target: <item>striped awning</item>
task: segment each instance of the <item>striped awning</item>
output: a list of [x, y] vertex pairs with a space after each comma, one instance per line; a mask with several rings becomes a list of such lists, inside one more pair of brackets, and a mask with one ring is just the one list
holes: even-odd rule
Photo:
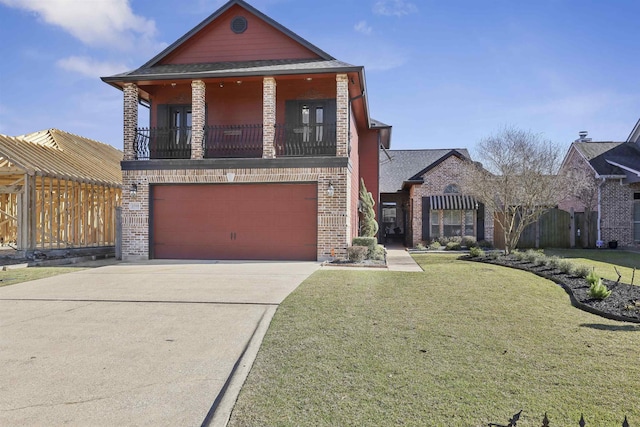
[[470, 196], [455, 194], [449, 194], [445, 195], [438, 195], [430, 196], [430, 208], [433, 210], [477, 210], [477, 203], [474, 197]]

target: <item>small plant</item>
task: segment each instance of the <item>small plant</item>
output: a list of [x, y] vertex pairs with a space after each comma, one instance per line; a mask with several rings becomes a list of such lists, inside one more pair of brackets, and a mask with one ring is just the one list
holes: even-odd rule
[[416, 250], [426, 250], [426, 247], [420, 242], [416, 244], [415, 247]]
[[477, 246], [478, 246], [485, 249], [489, 249], [493, 248], [493, 244], [490, 242], [486, 240], [479, 240], [481, 241], [477, 241]]
[[429, 249], [432, 250], [440, 250], [442, 247], [442, 245], [436, 240], [429, 244]]
[[357, 263], [362, 262], [365, 258], [369, 250], [369, 248], [365, 246], [352, 246], [347, 248], [347, 254], [349, 261]]
[[380, 245], [376, 245], [372, 252], [371, 250], [370, 250], [368, 255], [369, 259], [381, 261], [385, 259], [385, 250], [384, 246]]
[[538, 259], [544, 255], [539, 251], [538, 251], [530, 249], [525, 252], [524, 259], [527, 262], [535, 264]]
[[461, 245], [459, 242], [451, 241], [450, 242], [446, 244], [445, 250], [450, 251], [456, 250], [460, 250], [461, 249]]
[[595, 270], [591, 270], [585, 277], [586, 280], [589, 285], [592, 286], [598, 282], [601, 278], [600, 277], [596, 272], [595, 274]]
[[477, 247], [471, 247], [470, 252], [470, 256], [473, 257], [482, 257], [486, 254], [485, 253], [481, 248]]
[[576, 277], [580, 277], [585, 278], [590, 273], [591, 269], [589, 266], [583, 265], [579, 265], [574, 268], [573, 273]]
[[603, 283], [601, 278], [598, 278], [598, 281], [590, 286], [588, 293], [590, 297], [601, 300], [605, 299], [610, 296], [611, 292]]
[[548, 261], [548, 257], [543, 254], [539, 254], [539, 256], [534, 260], [534, 264], [537, 266], [546, 266]]
[[562, 273], [567, 274], [571, 274], [574, 268], [573, 264], [569, 261], [565, 259], [562, 259], [558, 261], [558, 265], [557, 267]]
[[502, 254], [498, 251], [492, 251], [487, 253], [487, 257], [493, 260], [494, 260], [500, 257], [501, 255]]
[[477, 242], [475, 238], [472, 236], [463, 236], [460, 243], [463, 247], [471, 248], [477, 246]]
[[546, 261], [545, 265], [551, 268], [556, 269], [557, 269], [560, 262], [561, 258], [557, 256], [546, 257]]
[[377, 239], [374, 237], [356, 237], [352, 239], [352, 246], [364, 246], [368, 248], [368, 252], [366, 256], [367, 259], [375, 259], [373, 258], [377, 245]]
[[523, 261], [525, 258], [525, 253], [517, 250], [517, 249], [513, 251], [512, 254], [515, 259], [519, 261]]

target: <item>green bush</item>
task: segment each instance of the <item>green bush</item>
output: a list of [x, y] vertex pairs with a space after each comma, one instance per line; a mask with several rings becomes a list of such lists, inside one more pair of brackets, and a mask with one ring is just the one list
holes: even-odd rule
[[482, 247], [480, 248], [488, 249], [493, 248], [493, 244], [490, 242], [486, 240], [479, 240], [481, 241], [477, 241], [477, 246]]
[[610, 296], [611, 292], [603, 283], [601, 278], [598, 278], [598, 281], [592, 284], [591, 285], [588, 292], [588, 295], [593, 298], [603, 300]]
[[517, 260], [519, 261], [523, 261], [525, 258], [525, 253], [520, 251], [516, 249], [512, 252], [512, 256]]
[[537, 260], [542, 256], [544, 256], [542, 252], [536, 250], [530, 249], [525, 252], [524, 256], [524, 260], [530, 263], [536, 264]]
[[451, 251], [455, 250], [459, 250], [461, 249], [461, 245], [459, 242], [451, 241], [445, 245], [445, 250]]
[[369, 250], [369, 248], [365, 246], [352, 246], [347, 249], [347, 254], [349, 261], [357, 263], [362, 262], [365, 258]]
[[487, 253], [487, 257], [493, 260], [494, 260], [500, 257], [501, 255], [502, 254], [498, 251], [492, 251]]
[[600, 276], [596, 273], [595, 274], [595, 270], [591, 270], [585, 277], [585, 278], [590, 286], [592, 286], [596, 284], [601, 280]]
[[450, 237], [439, 237], [436, 239], [442, 246], [446, 246], [447, 244], [452, 242], [455, 243], [461, 243], [462, 241], [462, 237], [458, 236], [454, 236]]
[[477, 246], [477, 243], [475, 237], [471, 236], [463, 236], [461, 240], [461, 246], [469, 248]]
[[364, 246], [368, 248], [368, 252], [366, 256], [367, 259], [373, 259], [374, 253], [378, 244], [376, 237], [355, 237], [352, 241], [352, 246]]
[[573, 264], [569, 261], [565, 259], [559, 259], [557, 268], [563, 273], [567, 274], [571, 274], [574, 268]]
[[477, 247], [471, 247], [470, 252], [470, 256], [473, 257], [482, 257], [486, 254], [485, 253], [481, 248]]
[[374, 250], [369, 252], [368, 257], [370, 259], [377, 260], [381, 261], [385, 259], [385, 250], [384, 246], [380, 245], [376, 245], [374, 249]]
[[426, 250], [427, 248], [420, 242], [415, 245], [415, 249], [418, 250]]
[[440, 250], [442, 246], [437, 240], [436, 240], [431, 243], [430, 242], [429, 249], [432, 250]]
[[553, 256], [549, 257], [546, 257], [545, 261], [545, 265], [551, 268], [557, 269], [561, 258], [557, 256]]
[[548, 257], [543, 254], [539, 254], [539, 256], [534, 260], [534, 264], [537, 266], [546, 266], [548, 261]]
[[589, 266], [583, 265], [577, 265], [573, 270], [573, 274], [578, 277], [586, 278], [587, 276], [592, 270]]

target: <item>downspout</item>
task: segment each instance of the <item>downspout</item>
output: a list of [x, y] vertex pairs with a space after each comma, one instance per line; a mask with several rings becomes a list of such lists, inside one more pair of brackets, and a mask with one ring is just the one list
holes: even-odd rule
[[598, 212], [597, 219], [597, 242], [602, 242], [601, 229], [601, 200], [602, 186], [605, 182], [607, 178], [601, 177], [600, 176], [601, 180], [598, 184], [598, 205], [597, 214]]

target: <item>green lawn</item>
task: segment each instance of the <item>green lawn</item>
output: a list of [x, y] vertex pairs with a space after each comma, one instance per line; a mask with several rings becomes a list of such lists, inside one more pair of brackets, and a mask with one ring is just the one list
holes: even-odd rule
[[[622, 276], [620, 282], [627, 283], [631, 283], [634, 268], [640, 269], [640, 254], [632, 252], [617, 250], [577, 249], [545, 249], [544, 253], [550, 256], [554, 255], [570, 259], [574, 263], [588, 265], [594, 267], [596, 272], [602, 277], [611, 280], [615, 281], [619, 278], [614, 269], [615, 265]], [[636, 271], [634, 284], [640, 285], [640, 271]]]
[[32, 267], [12, 269], [4, 271], [0, 271], [0, 287], [42, 278], [78, 271], [85, 268], [79, 267], [70, 267]]
[[424, 274], [380, 271], [320, 271], [311, 276], [280, 306], [233, 412], [230, 426], [380, 426], [403, 425], [434, 426], [485, 426], [490, 422], [506, 424], [509, 417], [522, 408], [524, 412], [518, 426], [540, 426], [546, 411], [553, 427], [576, 425], [583, 412], [589, 426], [620, 426], [625, 413], [631, 425], [640, 425], [640, 326], [610, 321], [573, 308], [561, 287], [529, 273], [496, 266], [460, 261], [452, 254], [428, 254], [415, 257], [425, 270]]

